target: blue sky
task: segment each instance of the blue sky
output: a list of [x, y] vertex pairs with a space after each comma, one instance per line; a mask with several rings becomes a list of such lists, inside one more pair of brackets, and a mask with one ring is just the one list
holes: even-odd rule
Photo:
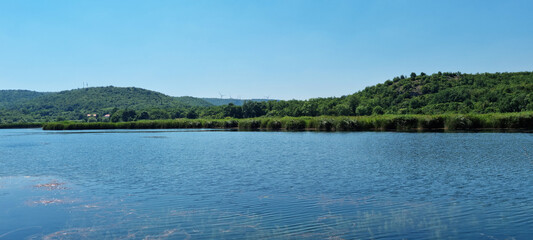
[[41, 91], [58, 91], [82, 87], [82, 82], [88, 82], [89, 86], [135, 86], [158, 91], [174, 96], [218, 97], [220, 92], [227, 97], [254, 98], [301, 99], [347, 95], [402, 74], [416, 73], [454, 72], [459, 71], [468, 73], [489, 72], [533, 71], [533, 1], [391, 1], [315, 1], [311, 0], [255, 1], [176, 1], [76, 1], [68, 0], [46, 1], [13, 1], [0, 1], [0, 89], [27, 89]]

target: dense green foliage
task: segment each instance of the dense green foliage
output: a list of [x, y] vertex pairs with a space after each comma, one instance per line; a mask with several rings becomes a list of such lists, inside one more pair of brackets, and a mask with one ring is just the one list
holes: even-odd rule
[[[151, 111], [164, 110], [165, 112], [179, 110], [184, 111], [194, 106], [199, 106], [206, 107], [212, 105], [200, 99], [191, 97], [171, 97], [160, 93], [139, 88], [96, 87], [94, 88], [86, 88], [60, 92], [56, 93], [41, 93], [17, 90], [8, 90], [0, 91], [0, 98], [2, 105], [0, 105], [0, 123], [17, 122], [40, 122], [68, 120], [99, 121], [106, 120], [105, 114], [112, 114], [120, 110]], [[96, 117], [87, 117], [87, 114], [96, 114]], [[167, 118], [171, 116], [163, 116]]]
[[[19, 122], [41, 122], [69, 120], [76, 120], [88, 122], [126, 122], [130, 121], [185, 118], [194, 119], [254, 118], [261, 117], [342, 116], [397, 115], [420, 114], [465, 114], [504, 113], [533, 111], [533, 72], [468, 74], [458, 73], [439, 73], [430, 75], [413, 73], [408, 77], [400, 76], [347, 96], [304, 100], [272, 101], [245, 101], [240, 105], [232, 103], [220, 106], [220, 99], [213, 105], [198, 98], [186, 97], [175, 98], [151, 91], [135, 88], [117, 88], [111, 87], [82, 89], [34, 96], [32, 92], [26, 93], [26, 101], [16, 101], [12, 104], [0, 108], [0, 123]], [[88, 113], [97, 114], [97, 117], [87, 117]], [[102, 118], [102, 114], [110, 114], [110, 118]]]
[[22, 103], [27, 101], [47, 94], [48, 93], [44, 93], [26, 90], [0, 90], [0, 108], [13, 106], [14, 105]]
[[230, 105], [211, 107], [200, 112], [200, 117], [207, 118], [221, 118], [226, 117], [243, 118], [265, 116], [291, 116], [295, 117], [304, 116], [359, 116], [389, 114], [418, 114], [477, 113], [519, 112], [533, 110], [533, 72], [478, 74], [446, 73], [439, 73], [431, 75], [413, 73], [408, 77], [402, 76], [386, 81], [353, 94], [336, 98], [318, 98], [306, 100], [273, 101], [263, 102], [245, 102], [242, 106]]
[[306, 130], [329, 131], [360, 131], [375, 130], [379, 131], [390, 130], [463, 130], [488, 129], [518, 129], [533, 130], [533, 112], [523, 112], [521, 113], [470, 114], [412, 115], [382, 115], [378, 116], [338, 117], [267, 117], [240, 119], [186, 119], [164, 120], [147, 120], [128, 122], [118, 122], [82, 123], [70, 122], [44, 123], [43, 130], [69, 130], [92, 129], [158, 129], [181, 128], [237, 128], [243, 130]]
[[215, 105], [211, 103], [210, 102], [205, 100], [205, 99], [188, 96], [184, 96], [180, 97], [174, 97], [174, 99], [183, 104], [190, 106], [203, 107], [207, 107]]
[[[367, 114], [375, 113], [377, 108], [386, 113], [401, 114], [405, 113], [418, 114], [465, 113], [517, 112], [533, 110], [533, 72], [481, 74], [439, 73], [428, 76], [423, 73], [419, 75], [412, 73], [410, 78], [401, 76], [369, 88], [351, 96], [357, 104], [356, 113], [358, 108]], [[348, 98], [344, 103], [349, 105], [351, 99]]]

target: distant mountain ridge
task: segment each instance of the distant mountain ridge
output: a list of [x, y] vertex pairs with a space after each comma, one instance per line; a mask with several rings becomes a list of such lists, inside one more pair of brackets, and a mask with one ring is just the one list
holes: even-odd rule
[[278, 100], [270, 99], [242, 99], [224, 98], [200, 98], [216, 106], [227, 105], [231, 103], [238, 106], [242, 106], [243, 105], [245, 101], [261, 102], [272, 101], [276, 101]]

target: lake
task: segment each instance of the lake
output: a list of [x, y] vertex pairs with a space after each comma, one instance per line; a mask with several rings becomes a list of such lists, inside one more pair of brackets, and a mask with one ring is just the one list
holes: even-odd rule
[[301, 239], [530, 239], [533, 234], [533, 133], [482, 133], [318, 132], [258, 132], [195, 130], [44, 131], [37, 129], [6, 129], [0, 132], [0, 239]]

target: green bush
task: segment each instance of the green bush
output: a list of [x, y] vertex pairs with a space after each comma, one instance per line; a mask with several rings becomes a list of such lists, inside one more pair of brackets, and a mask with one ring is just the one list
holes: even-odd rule
[[342, 119], [337, 119], [336, 123], [335, 124], [335, 130], [338, 131], [352, 131], [363, 130], [356, 119], [352, 119], [344, 118]]
[[235, 119], [232, 119], [224, 121], [223, 126], [225, 128], [234, 128], [238, 127], [238, 121], [234, 120]]
[[334, 124], [332, 119], [328, 119], [324, 118], [318, 121], [318, 125], [317, 129], [323, 131], [333, 131], [334, 129]]
[[419, 121], [419, 127], [422, 129], [444, 129], [445, 127], [445, 118], [439, 115], [437, 116], [425, 116], [420, 118]]
[[261, 123], [259, 120], [255, 119], [242, 119], [238, 121], [238, 127], [239, 129], [248, 130], [255, 130], [260, 128], [261, 124]]
[[290, 131], [301, 130], [305, 130], [306, 126], [306, 123], [304, 119], [302, 118], [297, 118], [287, 117], [281, 119], [282, 127]]
[[271, 119], [269, 120], [268, 120], [266, 125], [266, 129], [274, 130], [278, 130], [282, 128], [282, 122], [277, 119]]
[[451, 115], [446, 118], [445, 123], [445, 129], [450, 130], [463, 130], [472, 129], [473, 125], [473, 121], [469, 118], [463, 115]]
[[393, 123], [392, 125], [398, 130], [406, 130], [415, 129], [419, 128], [419, 118], [412, 116], [400, 116], [393, 119]]

